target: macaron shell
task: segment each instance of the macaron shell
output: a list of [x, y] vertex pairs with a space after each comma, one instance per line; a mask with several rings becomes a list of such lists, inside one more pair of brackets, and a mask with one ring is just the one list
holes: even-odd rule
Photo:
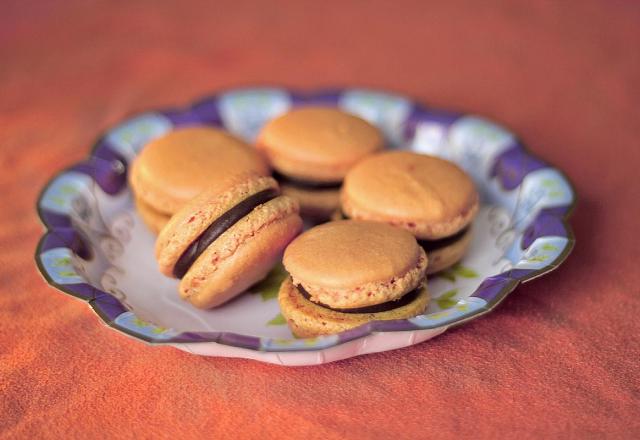
[[383, 312], [375, 313], [347, 313], [331, 310], [316, 304], [306, 299], [294, 285], [291, 279], [286, 278], [280, 288], [278, 298], [281, 311], [287, 322], [294, 336], [301, 338], [333, 334], [354, 328], [372, 321], [402, 319], [414, 317], [424, 312], [426, 308], [430, 298], [426, 285], [423, 285], [419, 294], [415, 300], [404, 306]]
[[170, 215], [157, 211], [143, 201], [136, 197], [134, 197], [134, 203], [137, 211], [144, 224], [155, 234], [157, 235], [170, 220]]
[[208, 308], [217, 306], [229, 300], [266, 276], [268, 272], [278, 261], [284, 249], [302, 228], [302, 221], [298, 214], [299, 209], [295, 200], [285, 196], [280, 196], [257, 207], [249, 214], [232, 226], [210, 245], [196, 260], [182, 279], [179, 286], [180, 295], [198, 308]]
[[195, 239], [210, 226], [213, 221], [235, 206], [250, 195], [266, 189], [278, 189], [277, 183], [273, 178], [253, 175], [231, 175], [220, 180], [217, 184], [206, 189], [186, 204], [174, 215], [158, 237], [155, 248], [159, 268], [162, 273], [168, 276], [173, 276], [173, 268], [180, 257]]
[[293, 241], [286, 249], [283, 260], [284, 266], [291, 276], [295, 285], [300, 285], [311, 295], [312, 299], [334, 308], [354, 308], [378, 304], [398, 298], [414, 288], [424, 279], [428, 262], [424, 251], [417, 243], [414, 237], [404, 230], [380, 223], [345, 220], [327, 223], [308, 230]]
[[332, 221], [337, 221], [344, 220], [346, 219], [343, 214], [341, 208], [338, 208], [330, 214], [330, 216], [329, 220]]
[[298, 200], [300, 207], [300, 214], [305, 218], [316, 221], [327, 221], [331, 216], [339, 207], [339, 189], [327, 189], [309, 190], [283, 183], [280, 186], [282, 193]]
[[449, 245], [436, 250], [427, 252], [429, 263], [427, 270], [428, 275], [436, 273], [446, 269], [452, 266], [456, 263], [461, 260], [466, 253], [472, 241], [472, 228], [469, 228], [460, 239]]
[[457, 165], [439, 158], [405, 151], [395, 151], [377, 154], [358, 163], [345, 178], [341, 193], [342, 209], [349, 218], [384, 222], [405, 228], [421, 239], [436, 239], [452, 235], [464, 228], [475, 216], [479, 207], [479, 196], [471, 179]]
[[294, 178], [321, 181], [341, 181], [351, 167], [365, 156], [383, 148], [383, 136], [377, 128], [357, 116], [330, 107], [303, 107], [291, 111], [267, 123], [259, 135], [257, 143], [258, 148], [264, 151], [273, 167], [281, 173]]
[[156, 210], [171, 214], [180, 209], [182, 205], [208, 187], [215, 186], [220, 182], [219, 176], [251, 173], [259, 175], [269, 175], [269, 170], [265, 160], [254, 148], [224, 131], [208, 127], [191, 127], [176, 130], [149, 143], [133, 162], [129, 175], [130, 184], [135, 194]]

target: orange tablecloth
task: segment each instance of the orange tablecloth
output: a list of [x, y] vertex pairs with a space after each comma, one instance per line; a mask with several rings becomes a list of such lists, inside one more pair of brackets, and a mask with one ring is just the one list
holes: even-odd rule
[[[640, 8], [637, 2], [440, 2], [255, 2], [60, 1], [41, 2], [5, 1], [0, 9], [0, 194], [0, 437], [31, 438], [45, 437], [230, 438], [235, 436], [263, 438], [501, 438], [640, 438], [640, 326], [640, 246], [639, 121], [640, 93]], [[360, 85], [396, 90], [437, 106], [486, 115], [514, 129], [534, 151], [569, 173], [581, 200], [572, 220], [577, 239], [575, 251], [558, 271], [520, 287], [494, 313], [416, 347], [307, 368], [285, 368], [244, 360], [196, 357], [171, 348], [148, 347], [104, 327], [85, 305], [49, 288], [37, 274], [32, 256], [42, 229], [34, 214], [35, 195], [56, 170], [82, 158], [98, 134], [130, 113], [149, 108], [179, 105], [221, 88], [256, 83], [302, 87]]]

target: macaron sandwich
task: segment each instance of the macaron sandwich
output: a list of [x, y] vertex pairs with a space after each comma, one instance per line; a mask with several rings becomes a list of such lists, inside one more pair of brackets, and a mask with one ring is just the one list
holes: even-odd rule
[[148, 143], [133, 162], [129, 174], [129, 179], [138, 213], [150, 230], [156, 234], [183, 205], [208, 187], [215, 186], [222, 175], [238, 175], [246, 173], [253, 173], [259, 175], [269, 175], [268, 164], [254, 148], [223, 130], [201, 126], [194, 126], [175, 130]]
[[383, 148], [383, 136], [377, 128], [357, 116], [330, 107], [301, 107], [286, 113], [272, 120], [265, 125], [258, 136], [256, 147], [264, 153], [275, 171], [274, 175], [280, 183], [283, 193], [296, 198], [300, 203], [302, 215], [312, 220], [321, 221], [326, 220], [339, 208], [339, 190], [343, 179], [350, 168], [363, 158]]
[[219, 306], [234, 297], [265, 277], [272, 267], [279, 261], [284, 249], [300, 231], [302, 227], [298, 204], [294, 199], [280, 194], [277, 182], [273, 178], [251, 174], [226, 174], [218, 177], [215, 182], [186, 204], [170, 219], [157, 238], [155, 251], [160, 271], [168, 276], [180, 279], [179, 292], [182, 298], [199, 308], [209, 308]]
[[[448, 268], [462, 257], [471, 242], [471, 223], [479, 208], [479, 197], [471, 179], [456, 165], [435, 157], [400, 151], [379, 152], [383, 147], [383, 137], [378, 129], [359, 117], [328, 107], [299, 107], [272, 120], [263, 127], [255, 149], [224, 131], [208, 127], [181, 128], [149, 143], [131, 165], [129, 178], [138, 212], [149, 227], [158, 234], [154, 253], [161, 273], [180, 280], [178, 288], [181, 298], [202, 309], [220, 306], [263, 279], [281, 258], [288, 275], [280, 287], [278, 298], [280, 309], [295, 337], [310, 337], [341, 332], [372, 321], [404, 319], [423, 314], [429, 301], [425, 275]], [[304, 225], [300, 213], [315, 222], [327, 220], [337, 212], [346, 218], [314, 227], [299, 235]], [[269, 177], [269, 163], [275, 172]]]
[[347, 218], [382, 222], [402, 228], [414, 234], [429, 256], [428, 273], [440, 272], [460, 260], [469, 247], [472, 237], [470, 225], [479, 209], [479, 197], [472, 180], [463, 170], [453, 163], [436, 157], [404, 151], [388, 151], [366, 158], [351, 169], [345, 178], [341, 193], [342, 214]]
[[428, 261], [424, 251], [410, 232], [382, 223], [352, 220], [343, 220], [323, 224], [308, 230], [294, 240], [285, 250], [283, 263], [290, 276], [282, 282], [278, 298], [281, 311], [294, 335], [298, 337], [308, 337], [336, 333], [356, 327], [371, 321], [409, 318], [423, 313], [429, 300], [425, 279]]

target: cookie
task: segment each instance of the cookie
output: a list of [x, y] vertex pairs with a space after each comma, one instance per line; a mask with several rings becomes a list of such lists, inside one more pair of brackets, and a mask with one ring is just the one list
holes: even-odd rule
[[147, 144], [133, 162], [129, 174], [129, 180], [140, 215], [151, 230], [157, 230], [163, 220], [167, 220], [187, 202], [201, 192], [204, 188], [212, 187], [213, 192], [223, 176], [253, 173], [259, 175], [268, 175], [270, 170], [264, 159], [253, 147], [224, 131], [210, 127], [195, 126], [175, 130]]
[[257, 139], [257, 148], [265, 153], [266, 157], [275, 171], [274, 175], [286, 190], [299, 200], [302, 214], [314, 220], [326, 220], [339, 205], [339, 189], [343, 179], [350, 168], [366, 156], [383, 148], [383, 136], [377, 128], [357, 116], [329, 107], [301, 107], [284, 114], [272, 120], [263, 127]]
[[343, 215], [348, 218], [383, 222], [403, 228], [413, 233], [425, 248], [432, 262], [429, 273], [441, 270], [455, 263], [466, 251], [471, 240], [470, 224], [479, 210], [479, 195], [471, 179], [463, 170], [453, 163], [436, 157], [403, 151], [390, 151], [371, 156], [353, 167], [345, 178], [340, 197]]
[[234, 297], [265, 277], [271, 268], [278, 262], [285, 247], [300, 231], [302, 227], [298, 204], [294, 199], [280, 194], [277, 183], [273, 178], [253, 175], [235, 176], [220, 179], [186, 204], [173, 216], [157, 238], [155, 251], [159, 269], [163, 274], [180, 279], [179, 288], [180, 296], [198, 308], [210, 308], [218, 306]]
[[330, 309], [311, 301], [301, 294], [298, 288], [292, 282], [288, 277], [281, 285], [278, 298], [281, 310], [294, 336], [300, 338], [339, 333], [373, 321], [404, 319], [414, 317], [424, 312], [428, 304], [430, 297], [425, 283], [403, 297], [404, 301], [398, 303], [388, 310], [370, 311], [351, 311], [347, 312]]
[[427, 269], [427, 274], [434, 274], [452, 266], [456, 263], [461, 260], [466, 253], [471, 243], [472, 237], [472, 231], [471, 227], [467, 227], [453, 236], [437, 240], [422, 240], [418, 241], [428, 255], [429, 261], [429, 265]]
[[415, 237], [406, 231], [381, 223], [350, 220], [344, 220], [324, 224], [308, 230], [293, 241], [285, 251], [283, 260], [284, 266], [290, 276], [282, 285], [279, 294], [280, 307], [292, 330], [298, 336], [309, 336], [334, 333], [358, 326], [371, 320], [407, 318], [422, 313], [428, 301], [428, 295], [423, 285], [428, 264], [424, 250], [417, 244]]
[[144, 202], [137, 197], [134, 197], [134, 204], [140, 217], [146, 225], [153, 233], [157, 235], [163, 227], [167, 224], [171, 217], [170, 215], [157, 211], [148, 204]]
[[295, 185], [284, 183], [280, 185], [282, 193], [298, 200], [301, 208], [301, 215], [305, 218], [319, 222], [329, 219], [339, 205], [339, 191], [336, 189], [323, 189], [307, 190]]

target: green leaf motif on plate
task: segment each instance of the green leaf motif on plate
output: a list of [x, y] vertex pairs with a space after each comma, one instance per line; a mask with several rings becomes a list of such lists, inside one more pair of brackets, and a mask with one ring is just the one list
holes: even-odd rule
[[289, 339], [275, 338], [274, 341], [276, 344], [284, 346], [290, 346], [292, 343], [293, 345], [293, 340]]
[[458, 276], [465, 278], [477, 278], [478, 276], [477, 272], [470, 268], [468, 268], [459, 264], [456, 264], [453, 268], [454, 273]]
[[136, 327], [140, 328], [144, 328], [151, 327], [149, 331], [153, 334], [161, 334], [167, 331], [169, 329], [165, 328], [167, 327], [157, 326], [151, 323], [137, 317], [132, 320], [132, 322]]
[[455, 282], [456, 279], [454, 274], [448, 269], [446, 270], [442, 271], [437, 274], [438, 277], [445, 279], [451, 282]]
[[556, 180], [547, 178], [547, 179], [542, 180], [541, 185], [544, 187], [548, 188], [552, 188], [557, 186], [557, 182]]
[[283, 315], [279, 313], [279, 314], [269, 321], [267, 323], [268, 326], [273, 326], [284, 325], [286, 324], [286, 320], [283, 316]]
[[55, 204], [60, 207], [64, 207], [65, 203], [65, 199], [63, 197], [57, 196], [53, 196], [52, 198], [51, 196], [51, 201]]
[[477, 272], [470, 268], [464, 266], [458, 263], [450, 268], [443, 271], [437, 274], [438, 277], [446, 279], [452, 282], [456, 282], [456, 277], [467, 278], [476, 278], [479, 276]]
[[70, 195], [74, 195], [78, 193], [78, 189], [70, 185], [65, 185], [61, 187], [60, 188], [60, 192], [61, 194]]
[[134, 135], [132, 131], [130, 129], [122, 134], [122, 140], [128, 143], [130, 143], [133, 141], [134, 137]]
[[431, 314], [426, 316], [427, 319], [436, 320], [443, 318], [444, 318], [450, 315], [450, 312], [445, 310], [440, 312]]
[[153, 126], [147, 121], [145, 121], [138, 129], [141, 134], [148, 135], [152, 133]]
[[440, 309], [449, 309], [457, 304], [457, 301], [454, 296], [458, 294], [458, 289], [453, 289], [444, 293], [437, 298], [436, 301]]
[[142, 328], [146, 327], [150, 325], [149, 323], [141, 319], [136, 317], [132, 321], [135, 326]]
[[287, 274], [282, 264], [277, 264], [267, 276], [267, 277], [252, 288], [253, 292], [259, 293], [263, 301], [266, 301], [272, 299], [277, 298], [280, 286], [283, 281], [287, 276]]
[[548, 260], [549, 256], [545, 255], [535, 255], [537, 256], [533, 256], [527, 259], [528, 262], [543, 262], [547, 260]]
[[71, 265], [71, 258], [69, 257], [62, 257], [54, 259], [52, 266], [55, 267], [62, 267]]

